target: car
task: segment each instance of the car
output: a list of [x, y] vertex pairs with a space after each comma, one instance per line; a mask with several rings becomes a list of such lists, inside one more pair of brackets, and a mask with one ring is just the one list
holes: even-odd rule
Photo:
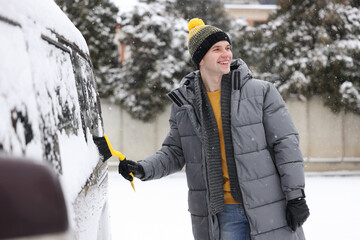
[[[92, 136], [103, 136], [103, 122], [100, 103], [93, 67], [90, 59], [88, 47], [81, 33], [60, 9], [53, 0], [20, 0], [14, 1], [0, 0], [0, 144], [0, 154], [17, 159], [24, 159], [49, 165], [59, 178], [64, 194], [69, 224], [75, 239], [111, 239], [110, 232], [108, 201], [108, 169], [107, 164], [101, 161], [97, 147], [93, 141]], [[2, 208], [7, 206], [0, 206], [0, 213]]]

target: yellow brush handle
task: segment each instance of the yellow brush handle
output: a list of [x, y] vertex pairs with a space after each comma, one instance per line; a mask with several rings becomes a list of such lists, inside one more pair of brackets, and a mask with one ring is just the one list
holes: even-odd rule
[[126, 158], [121, 152], [114, 150], [114, 152], [113, 156], [117, 156], [121, 162], [122, 161], [126, 159]]
[[[110, 143], [110, 142], [106, 134], [104, 134], [104, 137], [106, 141], [110, 151], [112, 155], [113, 156], [117, 156], [121, 162], [122, 161], [126, 159], [126, 158], [122, 153], [113, 149], [111, 144]], [[134, 191], [136, 191], [135, 188], [133, 181], [131, 181], [132, 189], [133, 187]], [[130, 174], [133, 178], [134, 180], [134, 176], [132, 172], [130, 172]]]

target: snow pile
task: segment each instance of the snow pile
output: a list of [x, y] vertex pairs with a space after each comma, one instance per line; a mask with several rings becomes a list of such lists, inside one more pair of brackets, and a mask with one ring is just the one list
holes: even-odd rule
[[340, 87], [340, 94], [341, 92], [343, 102], [345, 102], [352, 105], [356, 105], [354, 106], [360, 109], [360, 93], [358, 89], [354, 87], [353, 83], [346, 81]]
[[140, 3], [136, 0], [126, 0], [128, 1], [120, 0], [112, 0], [112, 1], [119, 9], [120, 13], [124, 13], [132, 10], [135, 5], [139, 4]]

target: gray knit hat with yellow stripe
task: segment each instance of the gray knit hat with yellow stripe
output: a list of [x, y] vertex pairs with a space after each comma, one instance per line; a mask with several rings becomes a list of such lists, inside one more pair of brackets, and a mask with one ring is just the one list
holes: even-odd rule
[[225, 32], [218, 28], [209, 25], [205, 25], [201, 19], [197, 18], [194, 18], [189, 21], [188, 26], [189, 32], [187, 41], [188, 45], [189, 52], [192, 60], [196, 67], [199, 68], [199, 64], [202, 59], [210, 48], [216, 43], [223, 40], [228, 41], [231, 45], [231, 41], [229, 37]]

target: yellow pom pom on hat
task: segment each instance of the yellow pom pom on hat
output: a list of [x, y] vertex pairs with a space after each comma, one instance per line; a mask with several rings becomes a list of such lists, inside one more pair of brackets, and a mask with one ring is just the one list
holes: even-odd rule
[[218, 28], [210, 25], [205, 25], [202, 19], [194, 18], [189, 21], [188, 26], [189, 32], [187, 40], [189, 52], [192, 60], [195, 66], [199, 69], [199, 64], [202, 59], [210, 48], [216, 43], [223, 40], [228, 41], [231, 45], [231, 41], [229, 37], [225, 32]]
[[188, 24], [188, 30], [190, 31], [195, 27], [199, 26], [203, 26], [205, 25], [202, 19], [196, 18], [194, 18], [190, 20]]

